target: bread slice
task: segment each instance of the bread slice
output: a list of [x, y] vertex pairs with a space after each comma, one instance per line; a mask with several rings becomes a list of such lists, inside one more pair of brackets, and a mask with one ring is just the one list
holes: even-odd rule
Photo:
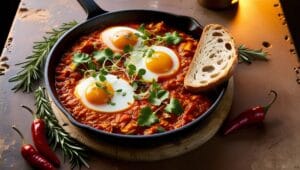
[[189, 90], [195, 92], [204, 91], [212, 89], [223, 82], [227, 80], [232, 76], [234, 69], [238, 63], [238, 59], [233, 39], [224, 27], [220, 25], [216, 24], [212, 24], [205, 26], [201, 37], [196, 50], [188, 71], [185, 77], [184, 83], [184, 87]]

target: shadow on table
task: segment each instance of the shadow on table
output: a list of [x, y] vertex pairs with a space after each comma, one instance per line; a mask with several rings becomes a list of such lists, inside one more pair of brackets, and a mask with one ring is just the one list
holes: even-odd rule
[[19, 4], [20, 2], [20, 0], [10, 0], [5, 2], [5, 6], [3, 3], [0, 7], [0, 19], [1, 23], [0, 40], [0, 48], [2, 52], [2, 50], [5, 42], [7, 38], [8, 33], [14, 18], [16, 12]]

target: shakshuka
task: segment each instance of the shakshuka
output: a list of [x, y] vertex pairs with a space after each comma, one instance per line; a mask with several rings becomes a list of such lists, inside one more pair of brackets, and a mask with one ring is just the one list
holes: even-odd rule
[[142, 24], [138, 23], [130, 23], [123, 25], [113, 25], [104, 29], [100, 29], [93, 32], [78, 39], [64, 54], [56, 69], [55, 84], [60, 101], [78, 122], [82, 123], [100, 130], [113, 133], [132, 135], [148, 135], [172, 130], [184, 126], [198, 117], [202, 114], [211, 106], [212, 102], [205, 94], [186, 91], [183, 86], [183, 81], [197, 46], [197, 40], [185, 33], [167, 26], [164, 22]]

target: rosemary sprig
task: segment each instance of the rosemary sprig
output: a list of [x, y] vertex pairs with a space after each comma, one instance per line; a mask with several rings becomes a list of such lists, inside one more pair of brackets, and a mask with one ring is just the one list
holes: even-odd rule
[[87, 158], [87, 157], [86, 153], [87, 149], [79, 143], [75, 141], [72, 137], [70, 137], [68, 133], [61, 127], [52, 110], [48, 96], [46, 93], [44, 88], [40, 87], [38, 87], [35, 91], [35, 104], [37, 108], [37, 112], [36, 115], [40, 118], [44, 120], [47, 126], [48, 131], [48, 135], [50, 142], [54, 149], [56, 149], [57, 145], [60, 147], [63, 153], [64, 161], [66, 157], [68, 158], [72, 169], [77, 166], [81, 167], [83, 165], [89, 168], [89, 166], [85, 159]]
[[26, 56], [26, 61], [15, 65], [22, 65], [22, 70], [18, 72], [15, 76], [9, 79], [9, 82], [16, 82], [16, 85], [11, 89], [15, 91], [15, 92], [21, 90], [24, 92], [32, 92], [34, 83], [38, 81], [42, 75], [42, 71], [45, 59], [48, 54], [53, 46], [60, 37], [67, 31], [71, 28], [78, 24], [77, 23], [76, 21], [72, 21], [68, 23], [64, 23], [57, 29], [52, 29], [52, 31], [48, 32], [46, 32], [47, 36], [48, 37], [43, 37], [43, 40], [38, 42], [34, 42], [33, 51], [31, 55], [27, 57]]
[[267, 57], [268, 54], [265, 52], [261, 50], [263, 49], [257, 50], [255, 50], [247, 48], [245, 45], [240, 45], [239, 49], [238, 47], [238, 51], [239, 61], [240, 63], [245, 62], [249, 64], [253, 63], [251, 62], [255, 60], [261, 60], [266, 61], [270, 60]]

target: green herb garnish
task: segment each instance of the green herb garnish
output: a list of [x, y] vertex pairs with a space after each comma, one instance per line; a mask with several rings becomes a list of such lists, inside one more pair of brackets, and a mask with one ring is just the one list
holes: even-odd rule
[[136, 66], [132, 64], [129, 64], [127, 67], [128, 72], [129, 76], [131, 76], [135, 74], [136, 72]]
[[178, 33], [179, 32], [174, 31], [173, 33], [168, 32], [164, 34], [166, 35], [162, 36], [158, 36], [156, 37], [159, 41], [163, 41], [167, 43], [169, 45], [176, 45], [182, 41], [182, 39]]
[[145, 51], [144, 56], [148, 58], [152, 57], [152, 56], [154, 53], [156, 51], [151, 48], [149, 48]]
[[140, 34], [136, 33], [135, 35], [145, 40], [149, 40], [151, 35], [149, 31], [147, 31], [144, 24], [141, 24], [137, 30], [142, 34]]
[[74, 52], [73, 59], [73, 63], [78, 64], [87, 63], [91, 61], [91, 59], [88, 54], [84, 53], [76, 52], [75, 54]]
[[140, 112], [140, 114], [137, 121], [139, 126], [150, 126], [155, 123], [159, 122], [159, 120], [157, 116], [156, 117], [155, 112], [153, 112], [149, 106], [145, 106], [147, 107], [142, 108]]
[[174, 98], [172, 98], [171, 97], [170, 102], [167, 106], [166, 104], [165, 110], [166, 112], [171, 113], [172, 113], [178, 116], [179, 115], [184, 111], [178, 99]]
[[265, 52], [261, 50], [263, 49], [257, 50], [255, 50], [247, 48], [245, 45], [241, 45], [238, 49], [239, 62], [241, 62], [239, 63], [245, 62], [249, 64], [250, 64], [255, 60], [259, 60], [268, 61], [267, 55], [269, 55]]
[[48, 138], [54, 150], [57, 149], [57, 144], [63, 153], [64, 160], [67, 156], [71, 164], [71, 169], [72, 169], [77, 166], [79, 166], [79, 168], [83, 165], [89, 168], [89, 166], [87, 162], [86, 161], [87, 156], [88, 156], [86, 147], [79, 143], [74, 139], [60, 126], [58, 121], [55, 116], [51, 107], [49, 99], [44, 88], [40, 87], [35, 91], [34, 97], [35, 95], [35, 104], [37, 108], [36, 116], [37, 114], [38, 118], [40, 118], [44, 120], [47, 126]]
[[96, 87], [97, 87], [103, 90], [106, 94], [111, 95], [113, 94], [108, 90], [108, 89], [106, 85], [98, 82], [95, 83]]
[[126, 45], [123, 50], [124, 53], [128, 53], [132, 51], [133, 51], [133, 47], [130, 45]]
[[108, 72], [105, 68], [101, 68], [103, 69], [100, 69], [99, 73], [103, 75], [107, 75], [108, 73]]
[[52, 31], [48, 32], [46, 32], [47, 36], [43, 38], [43, 40], [38, 42], [34, 42], [33, 50], [31, 55], [27, 57], [26, 56], [26, 61], [18, 64], [16, 65], [22, 65], [22, 70], [18, 72], [15, 76], [9, 79], [9, 82], [16, 82], [16, 85], [11, 89], [15, 91], [15, 92], [21, 90], [24, 92], [31, 92], [35, 83], [40, 80], [42, 76], [42, 72], [44, 65], [44, 61], [46, 57], [50, 51], [52, 47], [61, 36], [67, 31], [76, 25], [77, 25], [77, 21], [73, 21], [68, 23], [64, 23], [57, 29], [52, 29]]
[[161, 88], [154, 80], [151, 87], [153, 88], [150, 90], [150, 94], [148, 100], [148, 101], [154, 105], [158, 106], [161, 105], [161, 104], [164, 100], [168, 99], [169, 95], [169, 92], [165, 90], [161, 89]]
[[142, 68], [143, 69], [139, 69], [137, 75], [141, 77], [144, 75], [145, 75], [146, 71], [146, 70]]
[[96, 64], [92, 61], [88, 62], [87, 66], [89, 70], [96, 70], [97, 68]]
[[95, 51], [91, 54], [93, 54], [93, 58], [97, 61], [101, 62], [101, 63], [105, 61], [107, 59], [108, 59], [112, 60], [113, 58], [114, 53], [113, 52], [110, 48], [106, 48], [106, 49], [99, 51]]
[[102, 74], [99, 74], [98, 77], [98, 79], [102, 82], [106, 81], [106, 77]]

